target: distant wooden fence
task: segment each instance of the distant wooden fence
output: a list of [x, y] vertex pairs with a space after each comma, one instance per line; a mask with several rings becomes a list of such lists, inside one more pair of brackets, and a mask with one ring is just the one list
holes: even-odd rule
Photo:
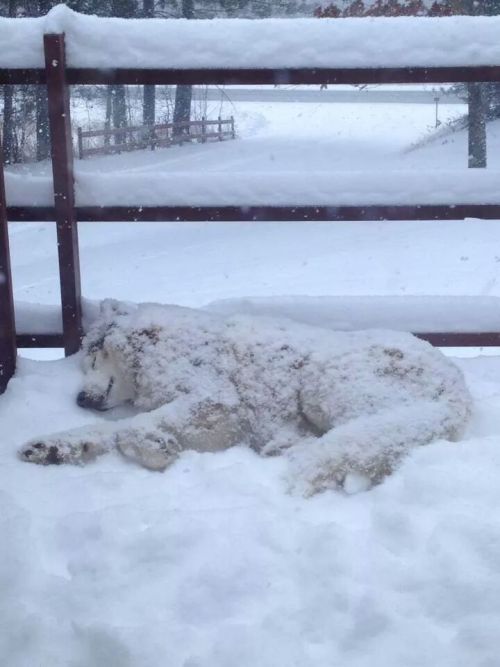
[[[202, 143], [212, 140], [222, 141], [226, 139], [236, 139], [234, 116], [227, 119], [208, 120], [204, 117], [200, 120], [186, 121], [173, 123], [157, 124], [153, 126], [132, 126], [120, 128], [107, 128], [85, 131], [78, 127], [78, 151], [80, 160], [95, 155], [105, 155], [150, 148], [152, 151], [159, 147], [167, 147], [195, 141]], [[94, 141], [103, 139], [97, 147]]]
[[[0, 69], [0, 85], [19, 84], [46, 85], [48, 90], [54, 196], [54, 207], [5, 207], [3, 191], [3, 166], [0, 162], [0, 392], [4, 389], [15, 368], [16, 345], [26, 347], [63, 347], [67, 355], [79, 350], [82, 333], [82, 314], [77, 221], [178, 221], [290, 221], [423, 220], [455, 220], [469, 218], [500, 220], [500, 204], [465, 204], [459, 201], [437, 205], [364, 205], [334, 206], [318, 205], [313, 201], [303, 206], [264, 205], [260, 206], [112, 206], [76, 207], [74, 196], [73, 157], [69, 95], [69, 85], [177, 85], [266, 85], [286, 82], [290, 84], [345, 84], [487, 82], [500, 82], [500, 66], [413, 67], [409, 66], [344, 68], [326, 67], [296, 68], [231, 68], [155, 69], [119, 68], [66, 68], [64, 34], [51, 34], [44, 37], [45, 67], [28, 69]], [[16, 336], [8, 241], [7, 218], [11, 221], [49, 221], [56, 222], [62, 309], [62, 332], [42, 334], [35, 331]], [[500, 346], [500, 331], [488, 331], [480, 333], [464, 332], [417, 333], [418, 337], [440, 346]]]

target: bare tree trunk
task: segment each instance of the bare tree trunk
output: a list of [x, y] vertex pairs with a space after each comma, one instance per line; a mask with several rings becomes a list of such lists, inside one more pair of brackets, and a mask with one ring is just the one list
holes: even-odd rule
[[13, 116], [13, 105], [14, 87], [10, 85], [4, 85], [4, 106], [3, 129], [3, 138], [4, 160], [7, 165], [15, 162], [15, 142]]
[[[5, 85], [3, 89], [4, 104], [3, 109], [3, 158], [6, 164], [15, 162], [15, 138], [14, 129], [13, 106], [15, 88], [11, 85]], [[15, 0], [10, 0], [7, 7], [7, 17], [15, 17]]]
[[484, 85], [480, 83], [470, 83], [468, 86], [468, 104], [469, 108], [468, 117], [468, 164], [469, 168], [485, 168], [487, 165], [487, 147], [486, 124], [486, 106]]
[[[127, 127], [127, 109], [125, 85], [115, 85], [111, 87], [112, 118], [114, 128], [123, 128]], [[111, 5], [111, 15], [123, 18], [131, 18], [137, 15], [137, 4], [136, 0], [112, 0]], [[115, 144], [124, 144], [127, 136], [125, 132], [115, 134]]]
[[[143, 125], [144, 125], [150, 128], [155, 125], [155, 107], [156, 93], [154, 85], [145, 85], [143, 91]], [[143, 13], [146, 18], [154, 18], [154, 0], [143, 0]], [[151, 135], [152, 130], [150, 130]]]
[[[112, 87], [107, 85], [106, 90], [106, 105], [105, 126], [105, 130], [108, 131], [111, 129], [112, 103]], [[104, 138], [104, 145], [107, 147], [110, 143], [110, 136], [107, 131]]]
[[[192, 90], [192, 86], [184, 85], [178, 85], [176, 91], [173, 118], [173, 123], [185, 122], [189, 122], [191, 117]], [[182, 0], [182, 17], [189, 19], [194, 18], [194, 0]], [[189, 133], [189, 127], [174, 128], [173, 135], [178, 136]]]
[[[127, 110], [125, 90], [124, 85], [114, 85], [111, 90], [112, 114], [113, 124], [114, 128], [123, 128], [127, 127]], [[126, 132], [115, 133], [115, 144], [122, 144], [126, 142]]]
[[[37, 86], [36, 91], [36, 159], [39, 161], [48, 159], [50, 155], [50, 143], [49, 128], [48, 105], [47, 91], [45, 86]], [[38, 0], [37, 7], [37, 16], [43, 16], [50, 10], [54, 4], [54, 0]]]
[[[189, 122], [191, 117], [192, 86], [188, 85], [177, 85], [176, 92], [173, 119], [174, 124], [180, 123]], [[178, 136], [189, 133], [189, 125], [178, 127], [174, 126], [174, 136]]]
[[43, 86], [37, 86], [36, 91], [36, 158], [38, 162], [49, 158], [50, 154], [49, 123], [48, 110], [48, 101], [46, 88]]
[[[484, 84], [480, 83], [468, 83], [468, 164], [469, 168], [485, 168], [487, 165], [487, 147], [486, 124], [486, 93]], [[462, 12], [467, 15], [477, 15], [480, 11], [480, 4], [473, 0], [462, 0], [459, 4]]]

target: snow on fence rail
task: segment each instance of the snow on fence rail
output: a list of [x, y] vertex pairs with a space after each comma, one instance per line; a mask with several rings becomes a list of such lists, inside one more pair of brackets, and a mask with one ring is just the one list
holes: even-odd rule
[[[105, 155], [149, 148], [153, 150], [159, 147], [167, 147], [195, 141], [202, 143], [212, 140], [222, 141], [229, 138], [236, 139], [234, 116], [228, 119], [207, 120], [204, 116], [201, 120], [175, 122], [145, 126], [131, 126], [120, 128], [105, 128], [101, 130], [94, 130], [84, 131], [79, 126], [78, 131], [78, 150], [80, 159], [95, 155]], [[90, 147], [84, 144], [89, 140], [102, 139], [102, 144], [95, 147], [95, 140]]]
[[[22, 199], [5, 208], [3, 168], [0, 161], [0, 392], [5, 386], [15, 367], [16, 337], [6, 220], [55, 220], [57, 228], [62, 310], [62, 333], [29, 332], [16, 342], [32, 346], [63, 346], [67, 355], [79, 349], [82, 332], [82, 317], [77, 220], [208, 220], [348, 220], [455, 219], [469, 217], [500, 219], [500, 201], [493, 187], [478, 201], [473, 199], [474, 188], [461, 184], [457, 191], [446, 186], [435, 200], [363, 200], [358, 191], [349, 191], [354, 199], [339, 201], [340, 188], [334, 194], [331, 180], [320, 201], [314, 201], [319, 191], [302, 192], [299, 204], [273, 200], [269, 190], [256, 191], [256, 182], [248, 182], [248, 200], [231, 202], [209, 192], [208, 199], [193, 206], [193, 200], [147, 206], [135, 199], [125, 206], [99, 205], [93, 200], [88, 207], [75, 199], [69, 92], [69, 84], [146, 84], [401, 83], [500, 81], [500, 17], [455, 17], [439, 19], [392, 18], [388, 19], [221, 21], [181, 21], [102, 19], [79, 15], [59, 5], [43, 19], [0, 19], [0, 84], [29, 83], [46, 85], [48, 90], [53, 178], [53, 205], [46, 202], [47, 183], [38, 183], [42, 203], [35, 207]], [[500, 332], [497, 327], [489, 331], [419, 332], [420, 336], [440, 345], [500, 345]], [[77, 189], [85, 200], [85, 181], [77, 174]], [[472, 177], [485, 184], [490, 176]], [[287, 187], [288, 202], [294, 200]]]
[[76, 13], [60, 4], [42, 18], [18, 19], [0, 18], [0, 68], [25, 68], [44, 69], [43, 34], [66, 34], [68, 68], [121, 68], [184, 70], [234, 70], [240, 79], [239, 70], [256, 68], [269, 70], [280, 68], [289, 71], [298, 68], [412, 68], [473, 67], [500, 64], [500, 17], [395, 18], [301, 19], [280, 19], [246, 20], [238, 19], [184, 20], [99, 18]]

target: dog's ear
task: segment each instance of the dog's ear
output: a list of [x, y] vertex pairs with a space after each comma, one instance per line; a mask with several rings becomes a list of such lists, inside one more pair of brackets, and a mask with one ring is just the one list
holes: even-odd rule
[[129, 314], [131, 310], [126, 303], [115, 299], [108, 298], [103, 300], [100, 304], [100, 319], [106, 321], [110, 321], [116, 318], [116, 316], [121, 316]]
[[110, 319], [116, 314], [120, 314], [120, 301], [113, 299], [109, 298], [103, 300], [100, 304], [100, 313], [103, 319]]

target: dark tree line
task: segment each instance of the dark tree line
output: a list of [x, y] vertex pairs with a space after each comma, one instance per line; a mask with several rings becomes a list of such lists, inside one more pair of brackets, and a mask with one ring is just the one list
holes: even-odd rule
[[338, 0], [315, 7], [315, 16], [322, 18], [337, 18], [371, 16], [384, 16], [388, 17], [401, 16], [421, 16], [440, 17], [465, 14], [478, 15], [495, 15], [500, 13], [500, 0], [434, 0], [433, 2], [421, 0], [353, 0], [347, 1]]

